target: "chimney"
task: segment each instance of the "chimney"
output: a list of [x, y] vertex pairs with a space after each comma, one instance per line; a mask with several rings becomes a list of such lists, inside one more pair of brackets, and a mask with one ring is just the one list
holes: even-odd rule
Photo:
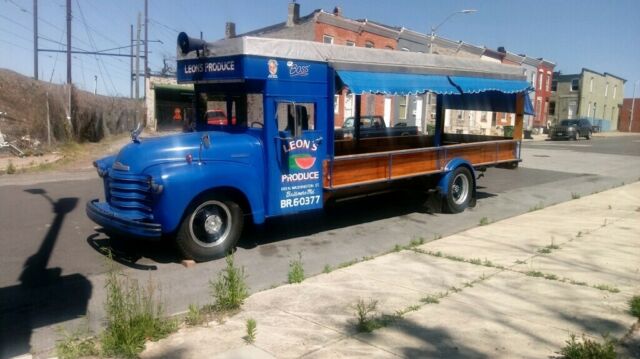
[[294, 1], [294, 2], [289, 3], [288, 8], [288, 13], [287, 24], [286, 22], [287, 27], [291, 27], [298, 23], [300, 16], [300, 5]]
[[337, 6], [336, 6], [333, 11], [333, 15], [335, 16], [342, 17], [342, 11], [341, 7]]
[[225, 38], [227, 39], [231, 38], [236, 37], [236, 26], [234, 22], [226, 22], [225, 31]]

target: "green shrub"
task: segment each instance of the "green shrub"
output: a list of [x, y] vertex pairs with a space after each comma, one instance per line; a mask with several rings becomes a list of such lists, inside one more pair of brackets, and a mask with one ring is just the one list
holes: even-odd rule
[[106, 318], [106, 328], [101, 337], [103, 355], [128, 358], [134, 358], [143, 350], [146, 340], [157, 340], [166, 336], [177, 329], [176, 322], [163, 317], [163, 308], [156, 296], [156, 288], [150, 280], [147, 287], [141, 287], [137, 281], [130, 279], [115, 268], [115, 264], [111, 263], [111, 267], [107, 275], [106, 287], [107, 291], [107, 299], [105, 304]]
[[305, 278], [304, 270], [302, 262], [301, 254], [299, 251], [298, 255], [298, 259], [291, 260], [289, 264], [288, 280], [288, 284], [301, 283]]
[[187, 314], [185, 318], [185, 323], [190, 326], [195, 326], [204, 323], [206, 315], [205, 314], [202, 310], [202, 309], [197, 306], [193, 304], [189, 304], [188, 310]]
[[17, 170], [17, 169], [13, 163], [14, 162], [10, 161], [9, 162], [6, 168], [6, 173], [9, 174], [15, 174]]
[[227, 266], [219, 273], [218, 278], [215, 282], [210, 281], [210, 287], [212, 290], [212, 295], [215, 301], [214, 310], [223, 311], [238, 309], [244, 302], [248, 295], [248, 289], [246, 283], [246, 276], [244, 272], [244, 267], [237, 268], [234, 263], [234, 258], [232, 254], [226, 256], [226, 262]]
[[563, 356], [560, 358], [571, 359], [615, 359], [617, 355], [615, 348], [615, 341], [605, 336], [603, 337], [604, 341], [603, 343], [591, 340], [583, 336], [581, 342], [576, 341], [576, 337], [573, 333], [566, 342], [566, 345], [562, 349], [560, 353]]

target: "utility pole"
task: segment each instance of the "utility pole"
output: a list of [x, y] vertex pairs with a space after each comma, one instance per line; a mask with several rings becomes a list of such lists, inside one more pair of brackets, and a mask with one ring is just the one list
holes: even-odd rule
[[139, 99], [139, 73], [140, 75], [139, 66], [140, 41], [141, 21], [141, 15], [142, 14], [138, 13], [137, 22], [137, 30], [135, 58], [135, 99]]
[[33, 0], [33, 28], [34, 34], [33, 32], [34, 52], [34, 79], [38, 81], [38, 19], [37, 21], [38, 15], [38, 7], [37, 0]]
[[631, 101], [632, 101], [630, 117], [629, 124], [628, 132], [631, 132], [632, 128], [632, 124], [634, 117], [634, 106], [636, 101], [635, 97], [636, 93], [636, 87], [640, 81], [638, 81], [638, 80], [634, 82], [633, 93]]
[[144, 41], [144, 79], [143, 83], [144, 89], [144, 97], [146, 100], [146, 88], [147, 80], [149, 76], [148, 69], [148, 0], [145, 0], [144, 3]]
[[131, 44], [130, 51], [131, 56], [130, 59], [130, 98], [133, 98], [134, 92], [133, 93], [134, 83], [134, 77], [133, 79], [134, 73], [133, 61], [134, 57], [134, 45], [133, 30], [133, 26], [131, 23], [130, 28], [130, 46]]
[[71, 22], [72, 18], [71, 11], [71, 0], [66, 0], [66, 11], [67, 33], [67, 84], [72, 85], [72, 79], [71, 68], [72, 70], [71, 61]]

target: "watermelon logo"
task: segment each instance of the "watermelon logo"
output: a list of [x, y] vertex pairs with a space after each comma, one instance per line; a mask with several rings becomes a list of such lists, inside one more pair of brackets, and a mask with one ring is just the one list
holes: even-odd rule
[[289, 157], [289, 168], [296, 170], [306, 170], [311, 169], [314, 165], [316, 161], [316, 157], [314, 157], [308, 154], [302, 154], [298, 155], [294, 155]]

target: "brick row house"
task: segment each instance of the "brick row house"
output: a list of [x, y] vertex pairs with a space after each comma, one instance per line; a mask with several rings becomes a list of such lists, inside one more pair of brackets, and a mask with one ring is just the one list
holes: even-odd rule
[[[525, 118], [527, 128], [546, 126], [546, 112], [548, 108], [551, 80], [554, 64], [545, 60], [493, 50], [459, 41], [454, 41], [437, 36], [432, 39], [430, 36], [401, 27], [395, 27], [364, 19], [355, 20], [345, 17], [338, 6], [331, 13], [318, 9], [305, 16], [300, 16], [300, 5], [294, 2], [288, 5], [287, 21], [238, 35], [313, 41], [337, 45], [368, 47], [400, 51], [421, 52], [462, 57], [477, 58], [487, 61], [503, 63], [521, 67], [535, 90], [529, 95], [537, 112], [535, 117]], [[389, 127], [401, 122], [411, 126], [417, 126], [425, 132], [435, 120], [435, 96], [426, 94], [413, 96], [362, 95], [362, 114], [382, 116]], [[514, 124], [514, 116], [480, 111], [465, 111], [447, 110], [445, 117], [445, 131], [455, 133], [502, 134], [502, 127]], [[346, 90], [334, 97], [335, 126], [341, 126], [346, 118], [353, 116], [355, 103], [354, 95], [346, 94]], [[234, 31], [227, 31], [226, 37], [236, 36]], [[234, 24], [227, 24], [227, 30], [236, 28]]]

